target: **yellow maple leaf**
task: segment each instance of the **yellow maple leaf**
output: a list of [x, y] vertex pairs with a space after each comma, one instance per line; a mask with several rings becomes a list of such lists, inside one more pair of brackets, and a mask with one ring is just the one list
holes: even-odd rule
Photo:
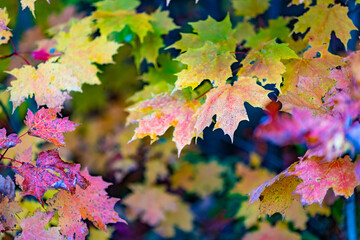
[[194, 189], [194, 177], [196, 173], [196, 169], [194, 165], [188, 162], [182, 162], [178, 168], [171, 176], [171, 184], [172, 188], [176, 189], [181, 187], [182, 188], [186, 190], [190, 190]]
[[309, 40], [310, 44], [314, 46], [318, 46], [324, 43], [329, 43], [332, 31], [334, 31], [336, 35], [342, 42], [347, 47], [347, 41], [351, 38], [350, 31], [357, 29], [350, 18], [347, 16], [348, 8], [341, 6], [338, 4], [328, 8], [329, 1], [325, 1], [317, 4], [317, 5], [309, 8], [311, 9], [298, 18], [299, 21], [294, 25], [294, 31], [295, 33], [299, 32], [303, 33], [310, 29], [306, 34], [305, 38]]
[[224, 172], [225, 168], [217, 163], [216, 161], [211, 161], [213, 162], [207, 163], [201, 162], [195, 165], [191, 164], [187, 162], [183, 162], [174, 174], [173, 174], [171, 179], [172, 187], [176, 189], [180, 187], [189, 192], [199, 194], [202, 198], [214, 192], [219, 191], [223, 189], [223, 180], [220, 175]]
[[151, 184], [156, 183], [156, 180], [159, 179], [164, 179], [168, 174], [167, 166], [164, 162], [157, 160], [153, 160], [145, 163], [145, 169], [146, 167], [145, 176], [146, 182], [147, 184]]
[[179, 200], [177, 202], [177, 207], [176, 211], [169, 211], [165, 213], [165, 220], [161, 221], [160, 224], [153, 230], [162, 236], [168, 238], [174, 237], [175, 233], [175, 227], [184, 231], [188, 232], [192, 230], [193, 226], [193, 220], [194, 218], [192, 214], [188, 205], [183, 202]]
[[12, 80], [11, 85], [8, 89], [10, 93], [10, 101], [12, 101], [14, 106], [13, 110], [15, 110], [26, 98], [35, 96], [35, 99], [38, 105], [46, 105], [51, 108], [61, 107], [65, 100], [70, 98], [69, 93], [72, 91], [81, 91], [81, 85], [78, 79], [74, 75], [72, 71], [64, 65], [55, 62], [57, 58], [55, 58], [40, 64], [36, 68], [30, 65], [26, 65], [17, 69], [7, 72], [17, 78], [13, 82]]
[[116, 54], [118, 47], [122, 45], [111, 41], [110, 41], [103, 35], [92, 40], [89, 36], [92, 32], [94, 26], [90, 17], [78, 21], [74, 21], [68, 32], [62, 31], [55, 36], [57, 42], [56, 49], [64, 54], [60, 57], [59, 62], [72, 70], [73, 74], [79, 79], [81, 84], [85, 83], [92, 84], [99, 84], [100, 82], [97, 76], [99, 70], [93, 63], [104, 64], [113, 63], [112, 55]]
[[239, 193], [243, 195], [247, 195], [248, 194], [254, 189], [263, 183], [267, 181], [275, 176], [275, 174], [271, 173], [266, 169], [252, 169], [248, 167], [242, 163], [238, 163], [236, 166], [236, 175], [242, 178], [241, 179], [241, 180], [235, 184], [234, 188], [231, 191], [231, 193]]

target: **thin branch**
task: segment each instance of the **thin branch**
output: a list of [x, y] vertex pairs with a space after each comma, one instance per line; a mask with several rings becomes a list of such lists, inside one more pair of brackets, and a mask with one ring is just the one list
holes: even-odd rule
[[5, 153], [1, 154], [0, 161], [1, 161], [7, 152], [9, 148], [8, 148], [3, 152]]

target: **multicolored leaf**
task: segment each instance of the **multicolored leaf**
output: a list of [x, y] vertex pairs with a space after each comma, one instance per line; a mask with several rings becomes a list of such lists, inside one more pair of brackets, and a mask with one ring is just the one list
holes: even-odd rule
[[61, 147], [65, 146], [63, 132], [74, 131], [76, 126], [79, 125], [70, 121], [67, 117], [63, 118], [57, 118], [58, 109], [49, 108], [51, 109], [40, 108], [34, 115], [29, 109], [25, 119], [25, 123], [29, 128], [29, 135], [36, 136], [53, 143], [56, 147]]
[[80, 164], [66, 163], [61, 159], [57, 150], [48, 150], [40, 153], [35, 163], [23, 163], [18, 167], [16, 167], [16, 174], [21, 175], [17, 178], [17, 182], [21, 187], [23, 195], [34, 195], [40, 203], [44, 204], [42, 199], [45, 192], [50, 189], [63, 189], [73, 194], [75, 193], [76, 185], [80, 186], [82, 189], [86, 189], [90, 184], [89, 180], [84, 177], [80, 172]]

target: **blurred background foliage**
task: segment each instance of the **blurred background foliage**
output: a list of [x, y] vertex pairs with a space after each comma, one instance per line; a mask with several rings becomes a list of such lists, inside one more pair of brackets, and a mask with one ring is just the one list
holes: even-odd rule
[[[191, 26], [187, 23], [205, 19], [209, 16], [220, 22], [229, 13], [233, 24], [244, 20], [244, 16], [240, 16], [230, 0], [200, 0], [198, 4], [191, 0], [173, 0], [169, 6], [165, 6], [165, 0], [142, 0], [136, 10], [150, 14], [158, 9], [167, 10], [176, 25], [168, 34], [160, 34], [164, 42], [150, 41], [147, 46], [140, 46], [134, 33], [127, 27], [112, 35], [112, 39], [125, 45], [119, 49], [112, 65], [100, 66], [101, 85], [84, 85], [81, 93], [72, 93], [73, 99], [67, 102], [62, 114], [81, 124], [76, 131], [66, 135], [67, 148], [61, 149], [63, 156], [70, 161], [78, 162], [87, 167], [91, 173], [103, 176], [105, 180], [115, 183], [108, 189], [109, 195], [121, 198], [116, 209], [122, 218], [128, 220], [128, 225], [121, 223], [113, 225], [106, 234], [94, 228], [90, 229], [89, 239], [210, 239], [234, 240], [239, 239], [275, 239], [345, 239], [346, 235], [343, 210], [345, 201], [341, 198], [335, 198], [330, 191], [322, 207], [313, 204], [303, 209], [300, 203], [294, 202], [284, 220], [280, 214], [258, 218], [256, 206], [247, 206], [248, 193], [294, 162], [306, 149], [302, 146], [290, 146], [281, 148], [253, 137], [253, 131], [264, 115], [263, 111], [246, 104], [250, 121], [242, 121], [235, 133], [234, 142], [220, 130], [212, 131], [213, 126], [205, 130], [203, 139], [198, 139], [197, 143], [185, 148], [178, 159], [175, 145], [171, 140], [171, 129], [157, 142], [151, 145], [148, 138], [127, 143], [132, 137], [135, 125], [126, 126], [126, 108], [132, 103], [151, 97], [144, 92], [134, 94], [147, 86], [147, 82], [153, 83], [163, 78], [173, 85], [176, 79], [174, 74], [184, 69], [182, 65], [170, 58], [178, 55], [178, 50], [165, 48], [181, 38], [180, 32], [191, 32]], [[95, 9], [95, 0], [51, 0], [51, 5], [42, 0], [36, 1], [36, 20], [29, 11], [21, 11], [18, 1], [0, 2], [0, 7], [6, 6], [11, 19], [9, 27], [13, 29], [14, 41], [18, 51], [31, 51], [37, 48], [36, 41], [46, 37], [48, 28], [66, 22], [71, 18], [85, 16]], [[293, 23], [289, 16], [300, 16], [305, 10], [304, 5], [287, 7], [291, 1], [271, 0], [270, 5], [251, 20], [257, 32], [269, 29], [270, 35], [280, 38], [284, 31], [276, 31], [283, 27], [289, 32]], [[8, 93], [1, 93], [0, 124], [13, 132], [21, 132], [26, 108], [36, 109], [35, 103], [30, 100], [13, 112]], [[20, 58], [10, 58], [0, 60], [1, 91], [5, 90], [11, 80], [4, 71], [23, 65]], [[342, 1], [350, 8], [349, 15], [359, 28], [360, 5], [355, 5], [353, 0]], [[24, 138], [23, 149], [16, 148], [9, 150], [9, 157], [23, 150], [35, 140]], [[329, 46], [335, 53], [340, 53], [345, 48], [334, 39]], [[28, 198], [23, 207], [31, 211], [36, 203]], [[0, 52], [6, 54], [11, 52], [10, 45], [0, 45]], [[348, 48], [354, 50], [357, 37], [355, 32]], [[289, 17], [285, 23], [272, 21], [280, 16]], [[159, 82], [158, 88], [167, 92], [169, 85]], [[40, 142], [36, 144], [39, 149], [47, 148], [46, 144]], [[154, 54], [160, 47], [159, 54], [154, 60]]]

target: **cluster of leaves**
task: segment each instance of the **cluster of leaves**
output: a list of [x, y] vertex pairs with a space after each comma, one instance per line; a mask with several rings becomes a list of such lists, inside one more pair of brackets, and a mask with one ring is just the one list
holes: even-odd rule
[[[88, 228], [85, 220], [91, 221], [96, 228], [106, 231], [108, 223], [124, 222], [113, 208], [119, 199], [109, 197], [105, 190], [110, 184], [97, 177], [91, 176], [86, 168], [81, 171], [80, 164], [70, 163], [63, 160], [59, 152], [65, 145], [64, 132], [74, 131], [79, 124], [75, 124], [66, 117], [61, 117], [61, 113], [65, 100], [70, 99], [70, 91], [81, 91], [82, 83], [99, 84], [97, 65], [113, 63], [112, 57], [116, 52], [120, 44], [107, 40], [107, 35], [95, 36], [96, 28], [91, 17], [87, 17], [80, 20], [74, 20], [49, 30], [49, 38], [38, 42], [38, 48], [32, 51], [32, 58], [43, 62], [33, 67], [23, 56], [21, 52], [17, 52], [12, 39], [12, 30], [7, 27], [9, 20], [6, 8], [2, 8], [0, 21], [2, 45], [10, 41], [13, 46], [13, 53], [4, 57], [19, 56], [26, 64], [7, 72], [15, 78], [7, 90], [10, 94], [10, 100], [14, 111], [27, 99], [32, 98], [36, 101], [38, 108], [34, 114], [29, 108], [25, 120], [25, 133], [20, 136], [14, 133], [7, 136], [5, 128], [1, 129], [1, 142], [0, 149], [5, 149], [0, 159], [10, 161], [11, 165], [1, 165], [5, 167], [9, 167], [14, 171], [16, 184], [22, 191], [15, 191], [15, 184], [8, 175], [6, 179], [1, 176], [1, 186], [0, 211], [1, 215], [0, 226], [0, 232], [19, 231], [15, 239], [62, 239], [84, 239], [88, 233]], [[35, 145], [28, 148], [23, 151], [18, 151], [26, 135], [36, 138], [40, 138], [51, 143], [50, 149], [38, 152]], [[22, 205], [28, 201], [29, 196], [34, 196], [39, 204], [31, 211], [27, 211]], [[28, 7], [34, 15], [34, 1], [22, 1], [22, 8]], [[10, 147], [18, 150], [16, 158], [4, 157]], [[56, 227], [46, 227], [51, 220]], [[18, 219], [19, 214], [24, 217]]]
[[[174, 127], [173, 139], [180, 153], [184, 146], [190, 144], [193, 137], [200, 137], [204, 129], [211, 124], [216, 114], [216, 121], [214, 129], [220, 128], [233, 139], [233, 135], [240, 121], [248, 119], [244, 105], [244, 101], [255, 107], [265, 108], [270, 101], [268, 97], [269, 85], [279, 93], [276, 100], [282, 104], [282, 110], [292, 114], [282, 113], [271, 102], [268, 119], [257, 128], [257, 135], [279, 144], [306, 144], [308, 151], [300, 161], [251, 192], [250, 203], [260, 202], [259, 207], [261, 214], [285, 213], [290, 206], [296, 195], [300, 195], [302, 205], [309, 205], [316, 202], [321, 204], [328, 190], [333, 188], [335, 195], [350, 197], [359, 183], [360, 173], [356, 171], [356, 165], [347, 154], [353, 153], [359, 144], [358, 137], [359, 101], [357, 71], [358, 53], [353, 52], [344, 57], [332, 54], [328, 50], [332, 32], [346, 46], [350, 37], [350, 31], [357, 29], [347, 15], [348, 8], [332, 1], [323, 0], [314, 5], [306, 5], [308, 11], [296, 18], [297, 22], [293, 25], [292, 32], [287, 28], [288, 20], [280, 18], [269, 22], [269, 28], [259, 29], [255, 34], [249, 21], [267, 8], [257, 8], [255, 12], [249, 11], [250, 7], [243, 11], [247, 4], [234, 1], [235, 13], [244, 17], [244, 21], [233, 28], [229, 16], [219, 22], [210, 18], [190, 24], [193, 28], [193, 33], [183, 33], [180, 40], [170, 46], [182, 50], [176, 59], [187, 66], [177, 74], [177, 79], [171, 91], [156, 95], [150, 99], [136, 103], [130, 109], [129, 121], [138, 123], [133, 139], [150, 136], [153, 142], [166, 131], [170, 126]], [[241, 67], [232, 72], [231, 67], [237, 60], [234, 53], [236, 49], [247, 50], [246, 56], [240, 60]], [[303, 37], [297, 37], [295, 33], [302, 33]], [[284, 33], [278, 34], [284, 28]]]
[[[1, 178], [0, 231], [5, 232], [20, 230], [15, 237], [21, 239], [35, 239], [39, 236], [49, 239], [85, 239], [89, 229], [84, 221], [89, 219], [96, 228], [106, 231], [108, 223], [124, 222], [113, 209], [117, 198], [109, 198], [105, 190], [110, 185], [99, 177], [92, 177], [86, 169], [80, 172], [80, 165], [63, 161], [60, 156], [65, 144], [63, 133], [75, 130], [76, 124], [61, 116], [61, 111], [72, 95], [76, 96], [74, 104], [76, 109], [78, 93], [100, 84], [99, 73], [112, 68], [99, 65], [114, 63], [113, 56], [118, 52], [126, 51], [133, 59], [135, 72], [139, 77], [143, 86], [128, 99], [128, 115], [125, 122], [123, 110], [110, 105], [111, 112], [97, 123], [87, 122], [67, 143], [72, 151], [86, 159], [82, 164], [99, 173], [109, 163], [115, 181], [119, 183], [132, 174], [141, 171], [142, 179], [129, 185], [130, 190], [122, 202], [129, 222], [139, 222], [153, 228], [154, 232], [164, 237], [173, 237], [178, 229], [187, 232], [199, 227], [201, 213], [192, 210], [195, 204], [191, 198], [210, 199], [215, 193], [237, 200], [238, 211], [231, 210], [230, 216], [220, 210], [215, 217], [222, 225], [241, 222], [249, 231], [243, 239], [261, 239], [265, 236], [278, 239], [300, 239], [298, 232], [303, 231], [310, 216], [317, 214], [329, 215], [329, 210], [323, 201], [330, 188], [336, 196], [350, 197], [360, 182], [360, 166], [351, 159], [360, 147], [359, 138], [359, 52], [349, 52], [340, 56], [328, 51], [330, 40], [341, 42], [346, 47], [351, 31], [357, 29], [347, 15], [348, 7], [331, 0], [306, 1], [301, 3], [307, 11], [298, 17], [270, 19], [267, 24], [255, 22], [270, 6], [269, 1], [231, 1], [232, 9], [221, 22], [211, 18], [189, 23], [191, 30], [182, 32], [179, 40], [169, 45], [164, 43], [164, 35], [178, 28], [167, 11], [158, 9], [149, 13], [138, 12], [139, 1], [102, 0], [93, 4], [95, 10], [80, 19], [73, 18], [47, 30], [46, 37], [37, 42], [37, 48], [31, 50], [32, 63], [23, 57], [24, 53], [13, 48], [13, 52], [3, 58], [16, 56], [27, 64], [6, 71], [14, 78], [7, 90], [14, 111], [32, 101], [36, 102], [36, 111], [27, 110], [25, 135], [7, 134], [5, 129], [1, 129], [1, 159], [10, 161], [9, 167], [14, 170], [16, 183], [21, 191], [15, 191], [15, 184], [9, 177]], [[267, 117], [256, 130], [255, 135], [279, 145], [305, 144], [308, 150], [303, 157], [277, 176], [255, 164], [251, 168], [243, 164], [220, 164], [216, 161], [196, 161], [176, 160], [188, 150], [193, 138], [202, 138], [204, 130], [215, 122], [213, 130], [220, 128], [232, 140], [240, 122], [249, 119], [244, 102], [267, 111]], [[0, 10], [0, 44], [13, 44], [7, 9]], [[178, 154], [173, 154], [171, 142], [157, 143], [144, 154], [144, 146], [136, 140], [149, 136], [152, 143], [172, 134]], [[37, 137], [53, 144], [50, 149], [40, 150], [36, 144], [31, 148], [17, 149], [26, 143], [24, 139]], [[285, 221], [272, 226], [263, 215], [283, 214]], [[97, 128], [105, 132], [101, 154], [97, 152], [100, 136], [93, 132]], [[29, 8], [35, 17], [34, 1], [22, 1], [22, 9]], [[29, 194], [37, 199], [36, 210], [27, 208]], [[14, 158], [4, 156], [11, 147], [19, 155]], [[128, 126], [116, 128], [120, 121]], [[79, 140], [81, 134], [85, 134], [85, 141]], [[292, 5], [298, 5], [301, 1], [293, 1]], [[247, 206], [248, 192], [251, 205]], [[224, 182], [233, 179], [229, 186]], [[241, 21], [232, 20], [237, 15]], [[119, 62], [120, 53], [114, 58]], [[173, 134], [167, 130], [173, 126]], [[121, 155], [116, 151], [119, 144]]]

